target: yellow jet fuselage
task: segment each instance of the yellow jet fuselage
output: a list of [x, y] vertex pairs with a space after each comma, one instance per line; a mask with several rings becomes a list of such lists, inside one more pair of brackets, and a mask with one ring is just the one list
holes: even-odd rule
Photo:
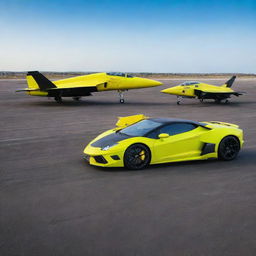
[[97, 92], [115, 90], [119, 91], [120, 95], [120, 103], [123, 98], [122, 91], [133, 89], [138, 89], [158, 86], [163, 84], [162, 83], [154, 80], [144, 78], [136, 77], [131, 76], [124, 73], [118, 73], [114, 72], [108, 73], [98, 73], [87, 75], [74, 77], [55, 81], [51, 81], [37, 71], [31, 71], [33, 72], [28, 72], [27, 76], [28, 88], [24, 89], [29, 95], [36, 96], [40, 96], [55, 97], [56, 100], [62, 97], [76, 97], [89, 96], [93, 92]]
[[207, 92], [218, 93], [232, 93], [235, 91], [230, 88], [222, 86], [217, 86], [211, 85], [204, 83], [195, 83], [197, 84], [185, 85], [180, 85], [165, 89], [160, 92], [176, 95], [179, 96], [196, 97], [199, 95], [195, 92], [198, 90]]
[[[179, 99], [180, 97], [197, 98], [201, 100], [199, 101], [203, 101], [205, 99], [213, 99], [217, 102], [220, 102], [222, 100], [226, 100], [232, 96], [230, 95], [233, 95], [238, 96], [242, 94], [241, 92], [237, 92], [232, 89], [231, 88], [232, 85], [236, 77], [234, 76], [224, 84], [220, 86], [217, 86], [199, 82], [184, 82], [183, 84], [162, 90], [161, 92], [178, 96]], [[179, 104], [180, 100], [178, 99], [177, 104]]]

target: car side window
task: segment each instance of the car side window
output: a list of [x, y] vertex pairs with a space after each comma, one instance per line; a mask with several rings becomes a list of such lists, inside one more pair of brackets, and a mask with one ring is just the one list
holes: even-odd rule
[[157, 130], [159, 129], [155, 130], [151, 132], [148, 134], [147, 135], [148, 138], [157, 139], [159, 134], [159, 130]]
[[196, 126], [198, 125], [187, 123], [176, 123], [172, 124], [166, 125], [156, 130], [151, 132], [147, 137], [157, 139], [159, 134], [164, 133], [166, 133], [170, 135], [170, 136], [179, 134], [190, 131], [198, 127]]
[[165, 126], [160, 128], [159, 130], [159, 134], [164, 133], [166, 133], [170, 135], [170, 136], [186, 132], [190, 131], [196, 128], [197, 126], [193, 124], [187, 123], [177, 123], [168, 125]]

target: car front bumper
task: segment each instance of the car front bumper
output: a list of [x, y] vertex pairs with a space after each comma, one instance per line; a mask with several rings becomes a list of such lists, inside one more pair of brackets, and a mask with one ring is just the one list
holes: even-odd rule
[[85, 148], [84, 152], [84, 156], [83, 158], [91, 165], [99, 166], [104, 167], [122, 167], [124, 166], [123, 161], [123, 152], [121, 152], [117, 150], [112, 150], [112, 149], [104, 151], [99, 148], [93, 147], [89, 145]]

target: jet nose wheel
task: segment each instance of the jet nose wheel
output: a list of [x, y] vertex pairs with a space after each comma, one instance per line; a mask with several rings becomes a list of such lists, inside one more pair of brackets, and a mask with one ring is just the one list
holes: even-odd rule
[[124, 102], [124, 92], [122, 91], [118, 91], [120, 99], [120, 103], [123, 104]]
[[181, 103], [181, 101], [182, 97], [178, 96], [177, 97], [177, 105], [180, 105]]

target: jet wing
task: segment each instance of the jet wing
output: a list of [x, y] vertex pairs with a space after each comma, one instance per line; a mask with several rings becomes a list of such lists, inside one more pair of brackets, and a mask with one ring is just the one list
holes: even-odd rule
[[64, 86], [61, 86], [53, 88], [48, 88], [44, 90], [44, 91], [48, 92], [48, 95], [51, 96], [61, 95], [62, 96], [82, 96], [80, 95], [86, 96], [90, 96], [92, 92], [97, 92], [97, 86], [101, 84], [87, 84], [77, 83], [75, 84], [65, 84], [65, 88]]
[[63, 83], [59, 80], [60, 81], [52, 82], [58, 87], [54, 88], [48, 88], [51, 89], [62, 89], [73, 88], [90, 87], [97, 87], [98, 85], [106, 83], [108, 81], [105, 79], [92, 79], [94, 80], [78, 81], [65, 81], [65, 83]]
[[30, 88], [20, 89], [16, 90], [16, 92], [20, 92], [25, 91], [29, 92], [30, 91], [43, 91], [48, 92], [51, 96], [51, 94], [62, 93], [75, 93], [75, 94], [80, 92], [82, 91], [88, 93], [89, 96], [90, 94], [90, 92], [96, 92], [97, 90], [97, 86], [102, 84], [103, 83], [98, 84], [94, 83], [85, 83], [87, 84], [81, 83], [69, 83], [71, 84], [66, 84], [63, 86], [56, 87], [52, 88], [44, 88], [43, 90], [39, 88]]
[[19, 89], [14, 92], [30, 91], [40, 91], [39, 87], [38, 89], [36, 88], [25, 88], [23, 89]]
[[45, 91], [47, 91], [49, 95], [49, 96], [53, 96], [57, 94], [60, 95], [64, 96], [83, 95], [87, 96], [91, 95], [91, 92], [95, 92], [98, 91], [97, 87], [101, 85], [103, 85], [107, 84], [108, 80], [104, 77], [105, 78], [99, 78], [95, 79], [95, 78], [77, 81], [77, 79], [71, 78], [55, 81], [52, 83], [56, 86], [55, 87], [51, 87], [45, 88]]
[[206, 98], [210, 96], [222, 96], [220, 97], [233, 95], [237, 96], [241, 95], [245, 92], [235, 92], [237, 91], [229, 92], [223, 92], [216, 90], [216, 91], [214, 90], [210, 91], [204, 90], [195, 90], [195, 95], [199, 96], [199, 95], [204, 97]]

